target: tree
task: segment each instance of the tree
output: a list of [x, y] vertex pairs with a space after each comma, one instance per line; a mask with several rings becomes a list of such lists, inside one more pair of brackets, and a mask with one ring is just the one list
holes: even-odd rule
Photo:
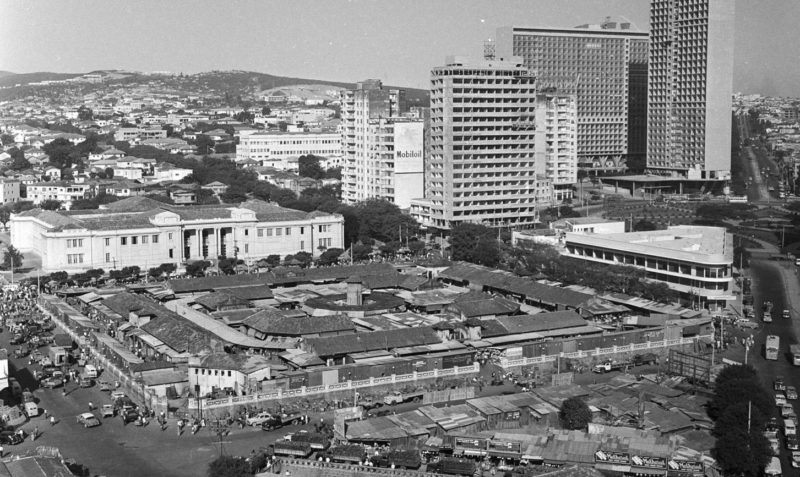
[[89, 108], [85, 106], [82, 106], [78, 108], [78, 119], [81, 121], [89, 121], [93, 119], [93, 111]]
[[312, 255], [308, 252], [303, 251], [296, 254], [291, 258], [300, 262], [300, 267], [305, 268], [310, 265], [313, 259]]
[[4, 253], [3, 266], [6, 270], [12, 268], [17, 269], [21, 267], [23, 262], [23, 254], [18, 251], [13, 245], [9, 245], [6, 249]]
[[414, 236], [419, 232], [419, 224], [412, 218], [401, 211], [397, 205], [382, 199], [373, 198], [362, 202], [356, 205], [354, 211], [358, 221], [359, 238], [371, 238], [385, 242], [400, 241], [402, 233], [403, 238], [409, 235]]
[[17, 171], [28, 169], [31, 167], [31, 163], [26, 159], [24, 152], [20, 149], [16, 148], [13, 148], [7, 152], [11, 155], [12, 161], [10, 169]]
[[273, 268], [279, 266], [281, 261], [281, 257], [280, 256], [275, 254], [268, 255], [265, 259], [269, 267]]
[[6, 145], [15, 144], [15, 140], [13, 135], [4, 133], [0, 136], [0, 143], [2, 143], [2, 145]]
[[220, 194], [220, 199], [224, 202], [230, 204], [243, 202], [247, 200], [247, 193], [244, 187], [235, 184], [228, 187], [228, 188], [224, 193]]
[[727, 408], [742, 403], [751, 403], [752, 407], [758, 409], [763, 415], [769, 415], [774, 407], [774, 401], [761, 385], [754, 369], [750, 366], [728, 366], [722, 370], [715, 381], [714, 390], [714, 395], [708, 405], [708, 416], [715, 420], [720, 418]]
[[499, 247], [494, 232], [491, 228], [479, 224], [465, 223], [460, 223], [452, 228], [451, 233], [450, 241], [452, 256], [452, 260], [462, 260], [481, 265], [493, 267], [499, 263], [500, 255]]
[[80, 162], [80, 153], [75, 146], [66, 139], [60, 137], [43, 146], [42, 150], [48, 155], [50, 163], [61, 169], [65, 169], [70, 167], [74, 164]]
[[592, 420], [592, 414], [587, 404], [580, 397], [571, 397], [563, 402], [559, 412], [559, 419], [564, 427], [571, 430], [585, 429]]
[[54, 281], [58, 283], [59, 285], [63, 284], [68, 280], [69, 276], [67, 272], [65, 271], [57, 271], [59, 272], [54, 272], [50, 274], [49, 279], [50, 281]]
[[43, 201], [39, 204], [39, 208], [45, 210], [49, 210], [53, 211], [61, 209], [62, 204], [60, 201], [52, 199], [48, 199]]
[[301, 155], [298, 160], [298, 174], [303, 177], [307, 177], [315, 179], [320, 179], [324, 177], [325, 173], [320, 165], [320, 158], [313, 155]]
[[243, 457], [224, 455], [222, 455], [209, 463], [208, 472], [208, 477], [247, 477], [253, 475], [249, 463]]
[[1, 207], [0, 208], [0, 223], [2, 223], [4, 229], [7, 229], [7, 224], [10, 220], [11, 216], [11, 211], [8, 207], [3, 206]]
[[226, 275], [231, 275], [235, 274], [235, 268], [237, 264], [238, 260], [236, 258], [232, 258], [220, 257], [218, 261], [217, 266], [220, 272]]
[[768, 440], [763, 434], [761, 428], [751, 428], [749, 433], [746, 427], [737, 427], [729, 430], [718, 437], [713, 450], [713, 454], [721, 467], [722, 475], [732, 475], [748, 477], [758, 477], [763, 475], [763, 471], [772, 454]]
[[108, 167], [104, 169], [104, 171], [106, 178], [111, 179], [115, 176], [115, 173], [113, 168], [112, 167]]
[[642, 219], [633, 224], [633, 231], [651, 231], [659, 229], [654, 223], [646, 219]]
[[360, 261], [369, 259], [372, 252], [372, 246], [361, 244], [360, 243], [352, 246], [351, 250], [352, 252], [353, 261]]
[[317, 261], [319, 265], [330, 265], [338, 263], [339, 256], [345, 251], [340, 248], [331, 248], [324, 251], [320, 256]]
[[197, 138], [195, 141], [195, 145], [197, 148], [199, 154], [203, 155], [211, 153], [213, 150], [215, 143], [209, 136], [202, 134], [197, 136]]
[[197, 260], [199, 261], [192, 262], [186, 265], [186, 273], [191, 276], [198, 277], [204, 276], [205, 270], [212, 265], [210, 262], [205, 260]]

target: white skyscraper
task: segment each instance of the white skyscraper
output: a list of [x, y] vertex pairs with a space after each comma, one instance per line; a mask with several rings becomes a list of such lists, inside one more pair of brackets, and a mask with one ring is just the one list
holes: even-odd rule
[[648, 84], [647, 170], [653, 173], [686, 177], [692, 179], [722, 179], [730, 176], [731, 164], [731, 115], [733, 59], [734, 0], [651, 0]]

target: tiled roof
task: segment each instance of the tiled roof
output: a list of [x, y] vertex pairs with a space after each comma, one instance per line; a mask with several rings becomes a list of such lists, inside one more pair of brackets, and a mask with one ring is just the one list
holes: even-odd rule
[[518, 304], [500, 297], [492, 297], [490, 294], [470, 292], [456, 297], [454, 303], [450, 306], [466, 317], [476, 317], [492, 315], [507, 315], [517, 312], [520, 308]]
[[412, 328], [392, 330], [319, 338], [308, 338], [306, 342], [311, 350], [321, 357], [333, 356], [359, 352], [373, 351], [382, 349], [387, 350], [402, 347], [440, 343], [441, 339], [431, 327]]
[[238, 307], [242, 308], [250, 306], [249, 301], [238, 297], [226, 290], [220, 290], [195, 298], [195, 302], [211, 310], [216, 310], [222, 307]]
[[572, 310], [528, 315], [522, 315], [497, 317], [496, 320], [506, 328], [509, 334], [525, 333], [539, 331], [585, 326], [587, 323], [579, 314]]
[[247, 374], [269, 367], [272, 363], [265, 358], [259, 355], [234, 354], [224, 353], [212, 353], [201, 358], [200, 366], [209, 369], [223, 369], [240, 371]]
[[355, 330], [351, 320], [345, 315], [311, 316], [288, 316], [280, 310], [274, 309], [265, 309], [243, 320], [241, 324], [270, 335], [299, 336], [321, 333]]

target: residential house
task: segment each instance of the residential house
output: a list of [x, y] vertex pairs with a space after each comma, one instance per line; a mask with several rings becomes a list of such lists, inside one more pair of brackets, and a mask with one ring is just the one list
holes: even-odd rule
[[260, 387], [260, 382], [271, 378], [271, 368], [277, 364], [259, 355], [254, 355], [219, 353], [214, 353], [205, 356], [190, 359], [188, 367], [189, 384], [199, 390], [199, 395], [203, 396], [220, 391], [231, 391], [237, 395], [246, 395], [257, 391]]

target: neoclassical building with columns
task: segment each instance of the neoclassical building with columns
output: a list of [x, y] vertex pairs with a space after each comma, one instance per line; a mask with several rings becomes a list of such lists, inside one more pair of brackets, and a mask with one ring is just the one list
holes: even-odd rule
[[12, 245], [24, 253], [32, 252], [42, 257], [42, 272], [66, 271], [71, 273], [96, 268], [107, 270], [129, 266], [138, 266], [144, 270], [165, 263], [181, 264], [191, 260], [216, 258], [220, 256], [241, 258], [249, 262], [275, 254], [282, 257], [304, 251], [318, 257], [325, 249], [344, 248], [344, 218], [340, 215], [316, 211], [308, 212], [284, 208], [272, 203], [250, 200], [237, 205], [185, 206], [168, 205], [145, 197], [133, 197], [112, 203], [99, 210], [53, 211], [34, 209], [14, 215], [10, 221]]

